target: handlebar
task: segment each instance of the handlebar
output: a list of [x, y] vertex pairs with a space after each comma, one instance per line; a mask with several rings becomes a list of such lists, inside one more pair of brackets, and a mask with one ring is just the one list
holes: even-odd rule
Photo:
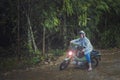
[[81, 46], [77, 44], [78, 45], [74, 44], [72, 44], [71, 43], [70, 48], [77, 50], [75, 49], [80, 50], [82, 50], [86, 47]]

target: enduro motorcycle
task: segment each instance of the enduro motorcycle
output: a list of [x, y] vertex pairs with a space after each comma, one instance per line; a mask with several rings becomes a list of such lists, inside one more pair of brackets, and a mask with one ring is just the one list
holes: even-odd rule
[[[66, 57], [60, 65], [59, 68], [61, 70], [63, 70], [67, 68], [69, 64], [73, 64], [75, 66], [80, 68], [84, 67], [88, 67], [88, 63], [84, 55], [84, 51], [83, 53], [82, 49], [85, 49], [81, 46], [70, 46], [70, 47], [67, 52]], [[93, 68], [97, 67], [99, 63], [100, 59], [101, 61], [101, 56], [100, 52], [93, 50], [90, 55], [91, 57], [91, 63]]]

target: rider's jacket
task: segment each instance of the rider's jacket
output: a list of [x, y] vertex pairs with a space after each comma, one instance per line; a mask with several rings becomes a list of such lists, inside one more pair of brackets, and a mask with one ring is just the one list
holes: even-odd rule
[[76, 44], [80, 45], [78, 46], [82, 46], [86, 49], [84, 49], [85, 54], [90, 53], [93, 49], [93, 47], [90, 41], [87, 37], [83, 37], [85, 38], [80, 38], [72, 40], [71, 43]]

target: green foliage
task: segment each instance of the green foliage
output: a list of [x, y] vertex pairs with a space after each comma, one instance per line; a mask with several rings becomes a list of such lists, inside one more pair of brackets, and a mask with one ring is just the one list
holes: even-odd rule
[[79, 16], [78, 18], [79, 22], [79, 26], [83, 26], [81, 27], [87, 26], [87, 13], [85, 11], [85, 13]]
[[57, 50], [53, 50], [49, 52], [51, 53], [55, 56], [62, 56], [64, 54], [64, 50], [56, 49]]
[[43, 13], [45, 18], [44, 17], [44, 22], [42, 24], [43, 26], [49, 29], [52, 29], [57, 27], [60, 23], [60, 21], [57, 17], [57, 13], [53, 11], [53, 12], [48, 13], [44, 11]]
[[60, 22], [58, 18], [53, 16], [53, 17], [46, 19], [44, 23], [44, 26], [50, 29], [55, 27], [59, 25]]
[[[19, 64], [17, 61], [17, 58], [5, 58], [7, 59], [0, 58], [0, 70], [3, 71], [8, 71], [14, 69], [12, 68], [17, 68]], [[1, 59], [2, 59], [2, 60], [1, 61]]]
[[34, 50], [33, 50], [31, 41], [27, 43], [27, 46], [26, 46], [29, 51], [29, 53], [34, 53]]
[[109, 7], [106, 2], [101, 0], [98, 4], [96, 8], [98, 10], [109, 11]]
[[101, 46], [105, 47], [106, 48], [108, 46], [110, 46], [111, 41], [107, 41], [110, 39], [111, 40], [110, 38], [112, 38], [108, 35], [110, 35], [110, 30], [107, 30], [101, 34], [101, 41], [104, 41], [102, 42], [101, 42]]
[[37, 57], [33, 57], [31, 61], [33, 65], [34, 64], [35, 64], [41, 61], [39, 56], [35, 56]]
[[63, 0], [63, 11], [66, 12], [67, 15], [72, 15], [74, 13], [73, 10], [73, 5], [71, 1], [72, 0]]

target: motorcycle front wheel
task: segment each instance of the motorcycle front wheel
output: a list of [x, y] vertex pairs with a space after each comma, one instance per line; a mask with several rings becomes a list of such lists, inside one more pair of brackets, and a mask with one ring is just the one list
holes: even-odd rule
[[62, 70], [66, 69], [68, 66], [70, 62], [69, 60], [64, 60], [60, 65], [59, 69]]

